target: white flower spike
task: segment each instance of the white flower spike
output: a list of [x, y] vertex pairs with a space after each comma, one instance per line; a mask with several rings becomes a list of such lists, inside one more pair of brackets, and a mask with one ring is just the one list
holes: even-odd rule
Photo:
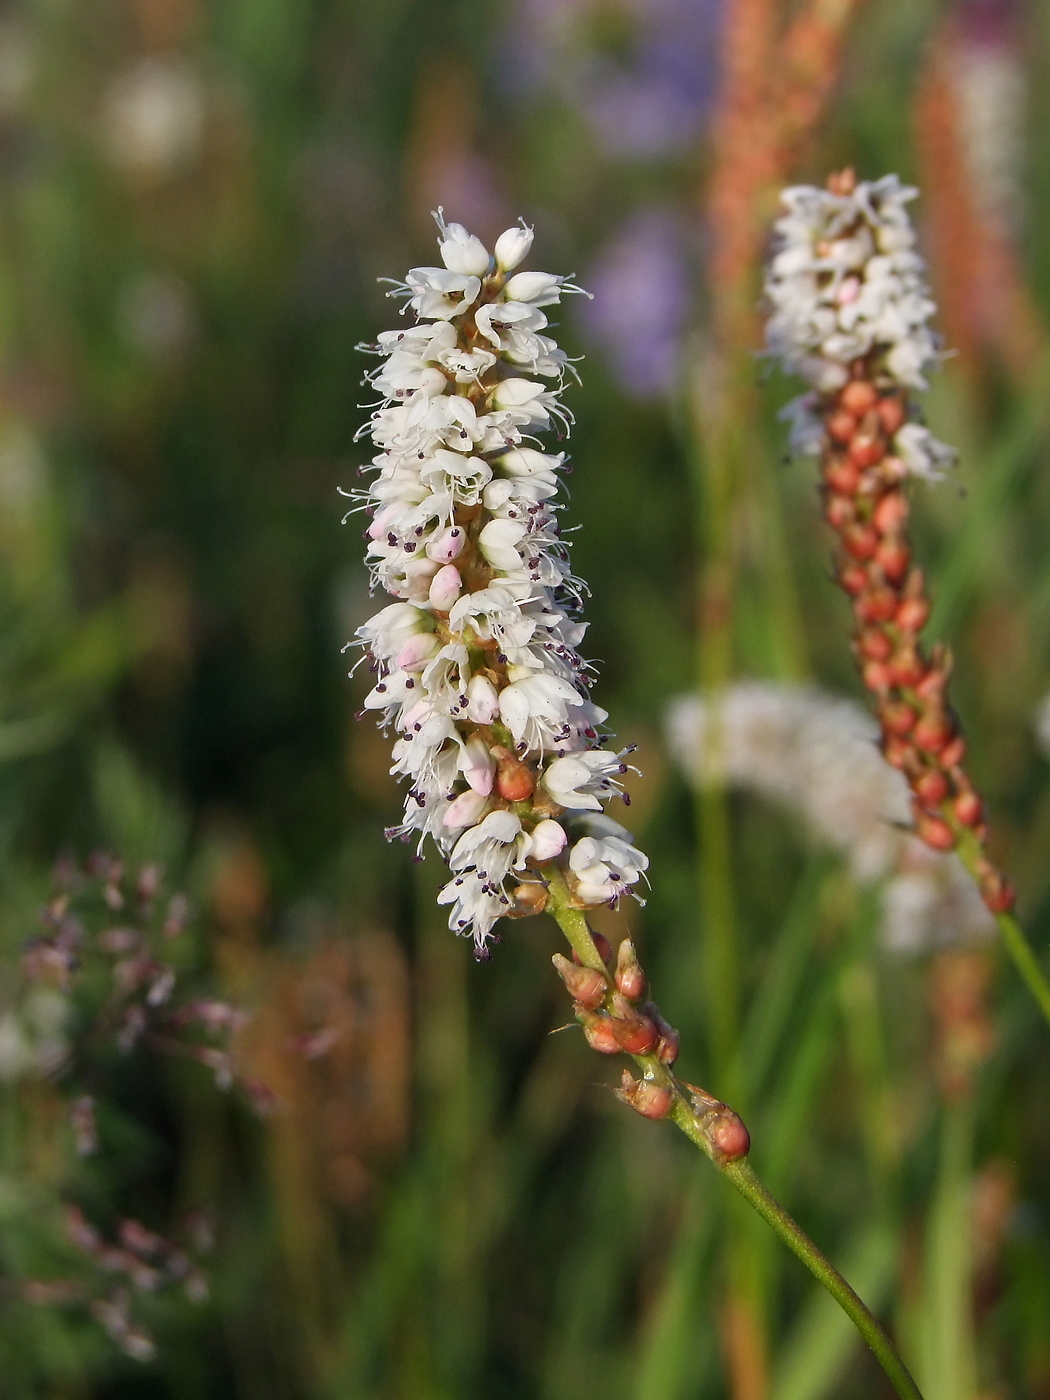
[[534, 234], [524, 223], [501, 234], [491, 254], [479, 239], [437, 211], [442, 267], [414, 268], [394, 290], [416, 314], [418, 325], [382, 334], [373, 348], [381, 363], [368, 379], [382, 397], [370, 420], [374, 478], [369, 490], [353, 493], [371, 518], [366, 534], [372, 582], [396, 599], [356, 631], [377, 678], [364, 706], [397, 731], [391, 771], [409, 782], [403, 822], [387, 834], [434, 840], [454, 872], [438, 899], [451, 907], [450, 928], [473, 939], [478, 957], [486, 957], [495, 920], [539, 911], [545, 870], [555, 861], [580, 905], [615, 904], [641, 880], [648, 862], [623, 828], [597, 814], [621, 789], [625, 753], [603, 743], [605, 712], [589, 701], [589, 670], [577, 651], [587, 626], [576, 617], [582, 585], [570, 573], [567, 544], [559, 536], [556, 495], [565, 454], [539, 451], [533, 434], [572, 419], [559, 400], [569, 362], [550, 335], [543, 310], [576, 289], [564, 277], [518, 269], [530, 252]]

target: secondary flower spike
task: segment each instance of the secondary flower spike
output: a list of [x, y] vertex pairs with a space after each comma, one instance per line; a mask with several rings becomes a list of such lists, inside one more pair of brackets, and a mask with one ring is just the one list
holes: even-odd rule
[[404, 298], [417, 323], [381, 334], [372, 350], [382, 361], [367, 379], [382, 397], [366, 428], [377, 450], [370, 489], [352, 492], [369, 517], [367, 556], [374, 584], [396, 599], [356, 631], [377, 677], [364, 705], [396, 732], [392, 772], [409, 783], [403, 822], [387, 836], [433, 838], [453, 871], [438, 900], [450, 906], [450, 928], [474, 939], [476, 954], [483, 958], [496, 919], [540, 912], [546, 903], [546, 872], [555, 861], [579, 906], [615, 903], [639, 881], [648, 864], [625, 829], [604, 815], [601, 805], [620, 793], [627, 753], [608, 746], [602, 728], [607, 713], [589, 700], [590, 670], [577, 651], [587, 627], [578, 617], [583, 585], [571, 575], [567, 544], [559, 537], [557, 492], [566, 454], [539, 450], [537, 434], [572, 423], [560, 395], [571, 364], [551, 335], [545, 310], [576, 289], [565, 277], [521, 269], [534, 237], [524, 224], [499, 236], [492, 256], [479, 239], [437, 213], [442, 267], [413, 268], [389, 295]]
[[[984, 846], [984, 807], [964, 767], [966, 746], [947, 694], [951, 658], [941, 645], [927, 652], [919, 638], [931, 610], [922, 572], [913, 564], [908, 531], [907, 478], [938, 479], [956, 456], [922, 425], [911, 392], [927, 387], [926, 375], [940, 360], [939, 344], [928, 323], [934, 312], [906, 205], [918, 193], [891, 175], [875, 182], [857, 182], [851, 170], [831, 177], [825, 189], [800, 185], [783, 191], [784, 215], [776, 224], [777, 246], [766, 276], [765, 293], [772, 311], [767, 328], [769, 352], [813, 387], [787, 408], [795, 450], [820, 457], [825, 517], [839, 538], [835, 577], [852, 600], [856, 628], [854, 645], [864, 684], [876, 699], [884, 756], [909, 780], [915, 833], [936, 850], [949, 851], [964, 839]], [[996, 914], [1010, 910], [1015, 896], [1005, 878], [982, 853], [974, 870], [984, 902]]]

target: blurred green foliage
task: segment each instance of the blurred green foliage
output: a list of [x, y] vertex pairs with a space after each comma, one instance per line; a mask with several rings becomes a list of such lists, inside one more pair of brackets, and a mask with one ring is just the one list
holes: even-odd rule
[[[625, 919], [683, 1044], [682, 1074], [713, 1089], [702, 984], [693, 799], [662, 738], [667, 700], [694, 686], [701, 507], [693, 499], [690, 396], [707, 334], [702, 206], [718, 67], [718, 4], [593, 0], [21, 0], [0, 13], [0, 1017], [16, 1001], [19, 959], [59, 854], [110, 847], [133, 867], [161, 861], [198, 906], [195, 952], [218, 993], [256, 1012], [241, 1053], [281, 1106], [261, 1120], [191, 1067], [131, 1056], [110, 1066], [99, 1156], [77, 1167], [49, 1076], [28, 1082], [0, 1063], [0, 1388], [5, 1400], [466, 1400], [801, 1400], [886, 1394], [846, 1323], [758, 1227], [731, 1225], [724, 1189], [684, 1141], [625, 1112], [567, 1018], [549, 963], [557, 932], [544, 919], [509, 925], [492, 963], [477, 968], [434, 907], [437, 872], [381, 838], [398, 805], [382, 737], [352, 721], [363, 681], [346, 682], [339, 649], [370, 609], [355, 519], [342, 529], [336, 487], [353, 482], [365, 363], [355, 348], [392, 320], [376, 278], [431, 259], [433, 205], [490, 237], [521, 213], [537, 225], [538, 265], [594, 275], [610, 298], [609, 242], [639, 210], [669, 218], [679, 260], [655, 290], [682, 313], [612, 331], [567, 313], [564, 342], [590, 354], [574, 408], [571, 517], [577, 571], [592, 585], [588, 650], [602, 662], [599, 696], [619, 733], [643, 745], [633, 824], [653, 863], [651, 900]], [[728, 806], [745, 1000], [738, 1075], [759, 1173], [897, 1331], [930, 1400], [1050, 1396], [1050, 1053], [1036, 1011], [999, 961], [985, 1013], [995, 1045], [961, 1099], [939, 1088], [929, 953], [890, 954], [878, 942], [874, 898], [781, 812], [737, 795]], [[1046, 371], [981, 346], [947, 365], [928, 405], [937, 433], [965, 449], [954, 483], [918, 496], [919, 530], [979, 782], [989, 795], [996, 852], [1017, 880], [1034, 945], [1047, 944], [1050, 775], [1031, 726], [1050, 681]], [[779, 407], [793, 390], [755, 367], [761, 415], [748, 427], [758, 483], [735, 518], [743, 558], [731, 640], [739, 675], [808, 677], [855, 694], [845, 606], [827, 584], [825, 537], [807, 464], [784, 466]], [[149, 1362], [122, 1353], [95, 1319], [26, 1290], [63, 1274], [73, 1247], [55, 1226], [62, 1202], [79, 1203], [96, 1225], [131, 1217], [166, 1235], [197, 1211], [215, 1227], [209, 1302], [141, 1296], [159, 1351]], [[927, 48], [949, 5], [868, 0], [854, 29], [832, 107], [797, 176], [818, 179], [835, 163], [925, 178], [914, 126]], [[1042, 139], [1050, 66], [1048, 11], [989, 5], [1028, 97], [1017, 180], [1024, 197], [1016, 248], [1028, 315], [1040, 326], [1050, 310], [1050, 168]], [[604, 83], [622, 69], [641, 92], [673, 87], [671, 136], [632, 141], [595, 118]], [[730, 1242], [746, 1252], [748, 1314], [772, 1361], [755, 1391], [728, 1365]], [[805, 636], [793, 655], [774, 624], [783, 603], [762, 550], [781, 538]], [[625, 353], [664, 355], [677, 354], [664, 392], [634, 393], [618, 369]], [[653, 300], [624, 285], [632, 316]]]

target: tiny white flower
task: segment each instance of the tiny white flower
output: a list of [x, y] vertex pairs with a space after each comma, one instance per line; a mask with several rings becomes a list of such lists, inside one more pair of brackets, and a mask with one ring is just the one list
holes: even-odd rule
[[534, 237], [533, 229], [525, 225], [523, 221], [517, 226], [509, 229], [500, 235], [495, 244], [494, 251], [497, 266], [502, 271], [510, 271], [520, 265], [528, 255], [531, 249]]

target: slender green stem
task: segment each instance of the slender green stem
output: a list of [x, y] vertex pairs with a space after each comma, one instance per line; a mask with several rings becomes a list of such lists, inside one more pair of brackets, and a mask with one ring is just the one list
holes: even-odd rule
[[[1020, 924], [1012, 913], [999, 913], [994, 916], [1002, 937], [1005, 948], [1049, 1024], [1050, 1022], [1050, 985], [1037, 957]], [[958, 854], [964, 866], [976, 882], [978, 878], [977, 863], [982, 854], [981, 848], [972, 832], [963, 832], [958, 847]]]
[[746, 1158], [721, 1165], [722, 1173], [775, 1232], [838, 1303], [860, 1332], [902, 1400], [922, 1400], [921, 1393], [887, 1334], [857, 1294], [821, 1251], [759, 1181]]
[[[691, 1141], [702, 1150], [751, 1207], [764, 1219], [843, 1309], [871, 1349], [902, 1400], [923, 1400], [920, 1392], [887, 1334], [854, 1290], [757, 1178], [744, 1156], [729, 1161], [721, 1151], [711, 1125], [734, 1115], [725, 1106], [682, 1084], [655, 1055], [632, 1056], [648, 1080], [670, 1088], [674, 1096], [670, 1118]], [[591, 935], [583, 911], [575, 907], [563, 874], [553, 863], [541, 870], [550, 890], [548, 908], [582, 963], [608, 975]]]

